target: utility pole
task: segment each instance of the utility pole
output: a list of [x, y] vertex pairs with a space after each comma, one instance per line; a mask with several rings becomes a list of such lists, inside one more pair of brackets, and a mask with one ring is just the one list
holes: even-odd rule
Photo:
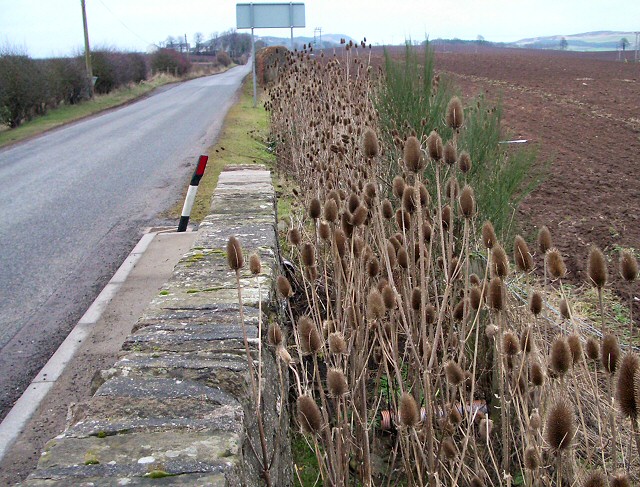
[[93, 74], [92, 70], [90, 49], [88, 32], [87, 23], [85, 0], [81, 0], [81, 4], [82, 12], [84, 33], [85, 55], [85, 59], [87, 75], [89, 86], [90, 97], [93, 97]]
[[634, 58], [635, 62], [639, 62], [640, 60], [640, 32], [635, 32], [635, 53]]

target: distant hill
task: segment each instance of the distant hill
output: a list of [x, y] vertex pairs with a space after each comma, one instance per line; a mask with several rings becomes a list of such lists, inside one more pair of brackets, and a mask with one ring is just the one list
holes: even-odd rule
[[618, 49], [622, 38], [626, 38], [629, 43], [626, 50], [633, 50], [635, 47], [635, 33], [631, 32], [615, 31], [597, 31], [578, 34], [568, 35], [558, 35], [542, 37], [538, 37], [522, 39], [512, 43], [513, 46], [527, 48], [550, 49], [558, 49], [562, 38], [566, 38], [568, 45], [566, 49], [576, 51], [614, 51]]
[[[314, 40], [314, 37], [294, 36], [294, 48], [301, 49], [305, 44], [308, 46], [313, 45], [315, 49], [323, 49], [332, 48], [340, 45], [340, 40], [345, 39], [348, 43], [352, 38], [343, 34], [324, 34], [323, 32], [322, 36], [317, 36]], [[266, 46], [279, 45], [290, 47], [291, 41], [290, 37], [261, 36], [256, 39], [258, 41], [262, 41]]]

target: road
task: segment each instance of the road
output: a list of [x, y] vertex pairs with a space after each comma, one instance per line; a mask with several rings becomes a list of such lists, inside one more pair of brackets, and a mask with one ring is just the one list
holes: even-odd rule
[[156, 94], [132, 104], [59, 129], [27, 142], [0, 151], [0, 419], [4, 417], [15, 401], [73, 327], [139, 239], [143, 228], [159, 224], [159, 215], [177, 201], [187, 184], [197, 158], [214, 140], [244, 76], [250, 71], [250, 65], [244, 65], [218, 75], [193, 80], [160, 90]]

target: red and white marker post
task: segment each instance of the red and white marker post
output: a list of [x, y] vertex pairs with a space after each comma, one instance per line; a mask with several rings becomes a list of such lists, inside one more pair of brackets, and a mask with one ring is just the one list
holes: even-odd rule
[[196, 196], [199, 183], [204, 173], [208, 160], [208, 156], [204, 155], [201, 155], [198, 162], [196, 169], [192, 177], [188, 191], [184, 203], [177, 232], [185, 232], [189, 221], [190, 215]]

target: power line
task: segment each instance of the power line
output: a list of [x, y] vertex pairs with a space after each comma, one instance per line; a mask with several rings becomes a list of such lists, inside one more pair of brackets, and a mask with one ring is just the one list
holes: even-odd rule
[[139, 39], [144, 42], [148, 45], [150, 44], [154, 44], [143, 38], [130, 28], [101, 0], [98, 0], [111, 15], [124, 27], [131, 33]]

